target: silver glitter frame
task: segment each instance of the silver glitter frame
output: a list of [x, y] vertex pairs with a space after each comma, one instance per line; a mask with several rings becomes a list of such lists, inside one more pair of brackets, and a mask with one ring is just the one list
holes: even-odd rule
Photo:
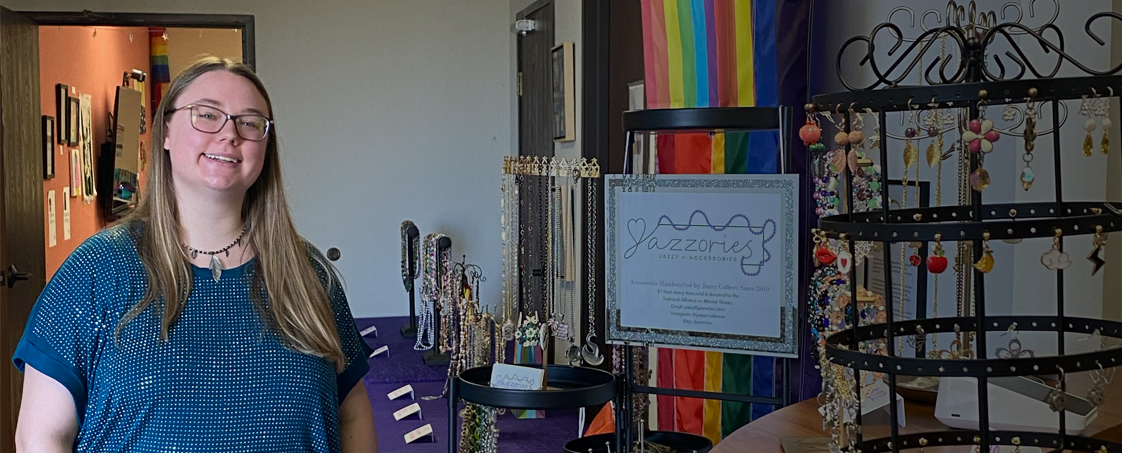
[[[781, 357], [797, 357], [799, 336], [797, 293], [799, 244], [798, 191], [800, 186], [798, 175], [623, 175], [605, 175], [605, 281], [606, 336], [608, 342], [617, 344], [638, 343], [682, 348], [754, 354]], [[778, 253], [782, 260], [781, 307], [780, 316], [780, 337], [771, 337], [709, 333], [678, 330], [624, 327], [620, 325], [619, 246], [616, 233], [618, 228], [619, 194], [627, 192], [698, 193], [698, 189], [708, 189], [715, 193], [779, 193], [782, 197], [782, 213], [777, 225]]]

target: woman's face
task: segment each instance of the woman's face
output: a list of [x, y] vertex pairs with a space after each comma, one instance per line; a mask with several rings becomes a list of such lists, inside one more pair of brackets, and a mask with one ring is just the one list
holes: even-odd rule
[[[190, 105], [204, 106], [217, 111], [217, 115], [200, 116], [195, 124], [202, 126], [207, 119], [223, 123], [223, 114], [238, 115], [256, 114], [267, 117], [269, 110], [265, 99], [250, 80], [227, 71], [217, 70], [200, 75], [184, 89], [172, 108], [180, 109], [166, 116], [167, 125], [163, 146], [170, 154], [174, 186], [180, 195], [194, 195], [209, 198], [215, 196], [231, 196], [242, 197], [260, 175], [264, 162], [267, 138], [258, 141], [246, 140], [235, 129], [235, 121], [227, 120], [217, 132], [211, 133], [201, 131], [192, 125], [192, 109], [183, 107]], [[195, 109], [196, 113], [206, 109]]]

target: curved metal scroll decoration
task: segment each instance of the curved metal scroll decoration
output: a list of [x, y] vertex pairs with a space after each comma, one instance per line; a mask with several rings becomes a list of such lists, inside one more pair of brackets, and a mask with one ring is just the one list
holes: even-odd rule
[[[959, 55], [966, 55], [967, 38], [962, 29], [950, 26], [926, 31], [910, 43], [903, 53], [883, 72], [877, 66], [874, 41], [881, 31], [888, 30], [896, 41], [885, 55], [892, 57], [901, 46], [909, 41], [902, 38], [900, 28], [891, 23], [882, 23], [873, 29], [869, 36], [858, 36], [851, 38], [844, 43], [838, 53], [836, 68], [840, 82], [850, 91], [862, 91], [874, 89], [882, 85], [890, 87], [898, 86], [912, 71], [934, 44], [937, 37], [944, 36], [952, 38], [957, 47]], [[866, 51], [858, 66], [869, 66], [878, 80], [867, 86], [863, 87], [855, 86], [846, 79], [843, 70], [843, 58], [849, 46], [859, 42], [865, 42]], [[937, 57], [924, 72], [930, 84], [964, 82], [968, 67], [965, 59], [960, 58], [952, 75], [948, 76], [945, 71], [952, 61], [950, 53], [944, 62], [941, 57]], [[940, 82], [935, 82], [930, 79], [930, 72], [937, 64], [940, 68], [939, 73]], [[910, 57], [910, 61], [906, 69], [896, 77], [889, 77]], [[910, 56], [918, 46], [920, 48], [917, 54]]]
[[[974, 1], [960, 6], [955, 0], [949, 0], [943, 15], [935, 7], [924, 11], [920, 18], [920, 27], [923, 32], [929, 31], [937, 27], [952, 25], [968, 32], [972, 31], [983, 32], [997, 25], [998, 16], [1003, 21], [1013, 15], [1007, 13], [1011, 8], [1016, 14], [1016, 19], [1010, 21], [1016, 23], [1021, 23], [1025, 16], [1021, 4], [1011, 1], [1007, 2], [999, 9], [1000, 15], [994, 11], [979, 12]], [[898, 6], [890, 11], [885, 22], [891, 23], [897, 13], [906, 12], [909, 16], [909, 28], [915, 28], [916, 13], [910, 8], [905, 6]], [[1032, 28], [1038, 30], [1042, 27], [1054, 23], [1059, 14], [1059, 0], [1052, 0], [1053, 6], [1051, 17], [1043, 24]], [[1029, 5], [1028, 17], [1036, 18], [1035, 4], [1037, 0], [1032, 0]], [[935, 26], [928, 26], [928, 18], [931, 14], [935, 16]], [[917, 38], [906, 38], [902, 41], [909, 42], [917, 41]]]
[[[1006, 39], [1012, 50], [1004, 52], [1008, 58], [1020, 67], [1016, 76], [1005, 78], [1005, 69], [998, 55], [992, 56], [1000, 71], [997, 75], [993, 74], [985, 64], [981, 69], [987, 79], [993, 81], [1016, 80], [1021, 78], [1026, 70], [1030, 72], [1037, 78], [1052, 78], [1057, 74], [1063, 62], [1067, 61], [1085, 73], [1096, 76], [1111, 75], [1122, 71], [1122, 63], [1104, 71], [1099, 71], [1086, 66], [1064, 51], [1064, 41], [1063, 36], [1057, 26], [1051, 24], [1038, 31], [1030, 29], [1020, 24], [1012, 23], [999, 25], [987, 31], [982, 38], [983, 48], [993, 43], [999, 34]], [[1015, 40], [1009, 30], [1015, 30], [1032, 37], [1040, 44], [1045, 53], [1056, 52], [1056, 63], [1051, 72], [1046, 74], [1041, 72], [1031, 63]], [[1122, 21], [1122, 15], [1112, 12], [1100, 12], [1091, 16], [1085, 23], [1085, 32], [1100, 45], [1105, 45], [1104, 41], [1091, 30], [1091, 24], [1096, 20], [1107, 17]], [[1058, 45], [1044, 37], [1044, 32], [1051, 30], [1056, 33]]]
[[[1065, 40], [1058, 26], [1051, 22], [1034, 29], [1015, 21], [986, 27], [972, 22], [964, 28], [954, 25], [928, 30], [914, 39], [905, 39], [898, 25], [888, 22], [876, 26], [868, 36], [856, 36], [844, 42], [837, 55], [836, 68], [840, 82], [850, 91], [867, 91], [883, 86], [896, 87], [908, 77], [939, 38], [950, 38], [957, 48], [934, 57], [926, 68], [921, 68], [924, 80], [931, 85], [966, 82], [967, 78], [992, 81], [1018, 80], [1030, 73], [1037, 78], [1055, 77], [1065, 60], [1087, 74], [1098, 76], [1115, 74], [1122, 71], [1122, 63], [1104, 71], [1090, 68], [1065, 52]], [[868, 66], [877, 80], [866, 86], [857, 86], [847, 80], [843, 68], [843, 59], [850, 46], [864, 41], [866, 49], [857, 66]], [[1017, 41], [1012, 38], [1017, 35], [1027, 35], [1033, 37], [1046, 54], [1055, 54], [1055, 65], [1047, 72], [1043, 72], [1029, 60]], [[1004, 55], [1018, 68], [1010, 77], [1004, 61], [999, 55], [992, 55], [997, 70], [996, 75], [985, 62], [989, 57], [984, 51], [994, 43], [1000, 35], [1006, 40], [1010, 48]], [[885, 30], [896, 40], [884, 56], [896, 58], [882, 71], [883, 66], [878, 64], [875, 43], [879, 34]], [[1093, 22], [1106, 17], [1122, 21], [1122, 14], [1111, 12], [1100, 12], [1090, 16], [1085, 25], [1085, 32], [1100, 45], [1106, 45], [1104, 41], [1090, 29]], [[896, 57], [898, 51], [906, 42], [908, 46]], [[931, 76], [938, 65], [938, 78]], [[1055, 34], [1054, 38], [1047, 37], [1049, 30]], [[956, 53], [959, 57], [957, 63], [952, 65]], [[953, 72], [948, 75], [948, 68], [953, 68]], [[979, 31], [977, 35], [970, 34], [974, 30]], [[989, 18], [982, 21], [987, 26]], [[900, 69], [907, 62], [906, 68]]]

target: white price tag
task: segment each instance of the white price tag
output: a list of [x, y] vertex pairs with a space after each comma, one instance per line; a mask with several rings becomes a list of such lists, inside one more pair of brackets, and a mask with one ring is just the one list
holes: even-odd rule
[[411, 415], [415, 413], [417, 414], [419, 419], [423, 419], [420, 407], [418, 403], [415, 402], [393, 413], [395, 420], [400, 420]]
[[414, 390], [409, 384], [395, 390], [387, 395], [390, 400], [394, 400], [406, 394], [409, 394], [411, 399], [415, 399]]
[[380, 355], [384, 353], [388, 356], [388, 353], [389, 349], [388, 345], [384, 345], [384, 346], [378, 348], [371, 353], [369, 357], [374, 357]]
[[372, 333], [376, 339], [378, 335], [378, 331], [376, 326], [371, 326], [367, 328], [360, 331], [360, 336], [364, 337]]
[[427, 424], [419, 428], [404, 435], [405, 443], [411, 443], [423, 437], [427, 436], [431, 438], [434, 443], [436, 438], [432, 438], [432, 429], [431, 424]]

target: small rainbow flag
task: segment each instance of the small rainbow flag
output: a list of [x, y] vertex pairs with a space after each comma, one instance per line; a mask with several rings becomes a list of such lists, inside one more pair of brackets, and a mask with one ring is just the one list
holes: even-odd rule
[[[682, 108], [778, 106], [778, 69], [776, 50], [776, 0], [642, 0], [645, 72], [645, 92], [648, 108]], [[659, 134], [656, 139], [658, 172], [666, 174], [752, 174], [777, 172], [778, 131]], [[664, 348], [651, 349], [652, 382], [660, 387], [770, 396], [776, 391], [776, 360], [768, 357]], [[683, 431], [708, 437], [715, 443], [750, 421], [771, 412], [772, 406], [659, 395], [653, 405], [658, 429]]]

